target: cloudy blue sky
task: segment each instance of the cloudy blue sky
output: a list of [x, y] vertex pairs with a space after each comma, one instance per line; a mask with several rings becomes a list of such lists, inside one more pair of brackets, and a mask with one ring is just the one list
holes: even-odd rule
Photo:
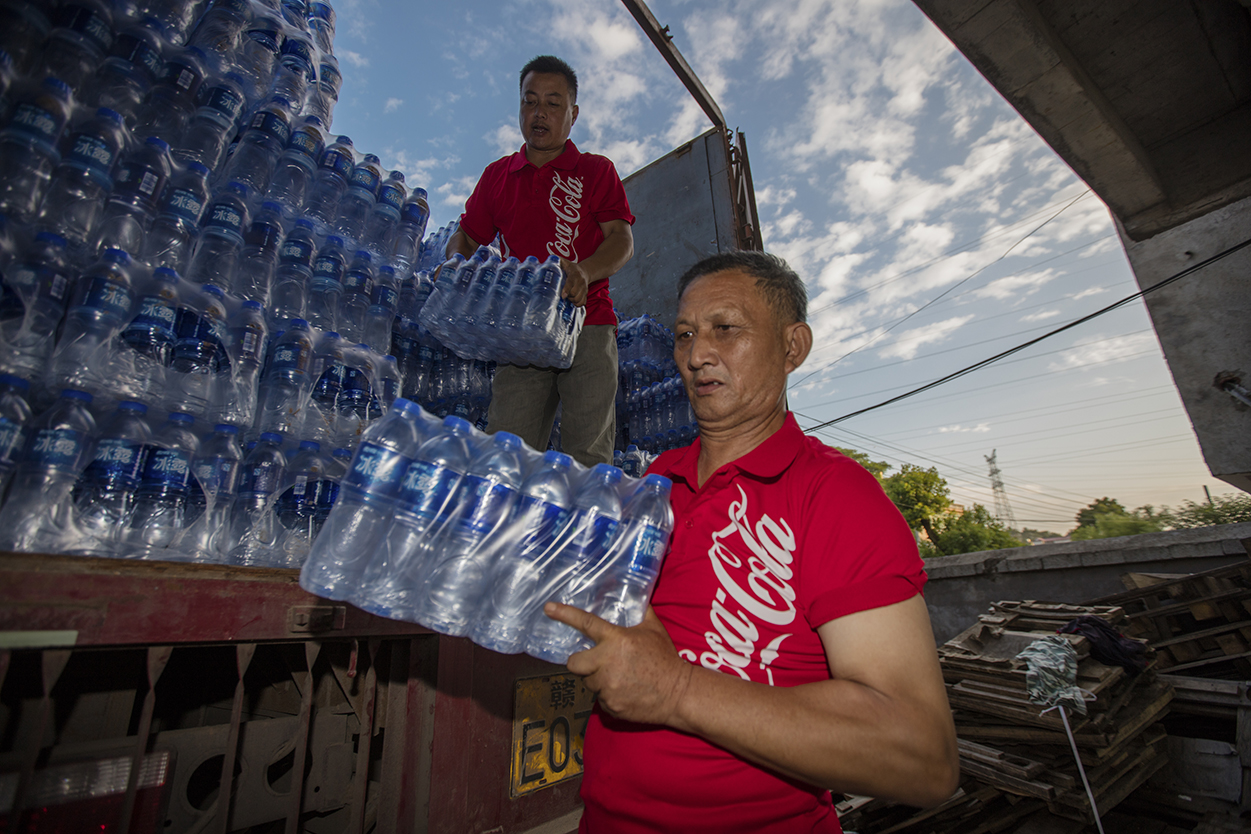
[[[816, 346], [807, 363], [791, 378], [791, 405], [805, 428], [879, 403], [1116, 301], [1137, 290], [1105, 207], [908, 0], [726, 0], [653, 0], [649, 5], [718, 102], [729, 123], [746, 133], [766, 248], [786, 258], [807, 282]], [[457, 217], [482, 167], [521, 144], [516, 122], [518, 68], [535, 54], [556, 53], [579, 71], [581, 115], [571, 136], [581, 148], [610, 156], [624, 177], [711, 126], [617, 0], [469, 0], [440, 4], [402, 0], [337, 0], [336, 48], [345, 81], [333, 128], [431, 192], [432, 229]], [[818, 432], [825, 441], [861, 449], [879, 460], [937, 466], [958, 502], [993, 505], [985, 457], [995, 450], [1018, 525], [1066, 532], [1079, 508], [1106, 494], [1130, 507], [1172, 505], [1234, 490], [1208, 474], [1141, 301], [1134, 303], [953, 383]]]

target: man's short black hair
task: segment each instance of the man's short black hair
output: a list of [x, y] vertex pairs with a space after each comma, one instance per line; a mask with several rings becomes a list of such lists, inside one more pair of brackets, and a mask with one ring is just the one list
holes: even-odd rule
[[734, 270], [752, 276], [783, 324], [802, 323], [807, 321], [807, 295], [805, 285], [794, 270], [780, 257], [763, 252], [735, 250], [710, 256], [696, 263], [678, 281], [678, 296], [679, 300], [693, 280], [704, 276], [724, 271]]
[[563, 75], [567, 81], [570, 92], [572, 103], [576, 105], [578, 86], [577, 75], [571, 66], [561, 59], [550, 55], [540, 55], [529, 61], [521, 70], [519, 81], [519, 89], [524, 83], [525, 77], [532, 72], [558, 74]]

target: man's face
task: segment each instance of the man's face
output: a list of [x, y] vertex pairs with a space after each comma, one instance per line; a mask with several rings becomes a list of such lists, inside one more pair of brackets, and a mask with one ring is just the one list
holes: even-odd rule
[[680, 299], [675, 329], [674, 355], [689, 398], [702, 430], [731, 427], [763, 418], [782, 407], [787, 376], [805, 356], [796, 357], [790, 337], [792, 331], [803, 324], [784, 326], [755, 283], [757, 279], [734, 269], [700, 277], [690, 284]]
[[566, 78], [558, 73], [541, 73], [531, 71], [522, 81], [519, 121], [521, 131], [527, 145], [535, 151], [550, 151], [563, 149], [578, 114], [578, 107], [573, 101]]

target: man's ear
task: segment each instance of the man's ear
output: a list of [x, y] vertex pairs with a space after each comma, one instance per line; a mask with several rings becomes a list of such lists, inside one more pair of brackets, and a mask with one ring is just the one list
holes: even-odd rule
[[797, 322], [787, 326], [784, 331], [784, 336], [786, 348], [786, 374], [791, 373], [803, 364], [812, 348], [813, 342], [813, 334], [808, 324], [801, 322]]
[[575, 104], [572, 109], [572, 117], [571, 126], [576, 123], [579, 113], [579, 107]]

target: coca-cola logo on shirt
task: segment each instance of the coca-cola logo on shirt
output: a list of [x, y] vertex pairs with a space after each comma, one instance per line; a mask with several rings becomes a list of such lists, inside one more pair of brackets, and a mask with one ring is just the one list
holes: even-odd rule
[[563, 179], [557, 171], [553, 171], [553, 183], [549, 196], [549, 205], [555, 216], [554, 240], [547, 243], [547, 251], [549, 255], [556, 255], [572, 262], [579, 262], [575, 244], [580, 232], [579, 225], [581, 218], [581, 200], [583, 189], [582, 179], [571, 176]]
[[738, 488], [740, 499], [729, 504], [727, 526], [713, 533], [708, 555], [719, 584], [710, 605], [709, 618], [711, 627], [704, 635], [708, 650], [699, 654], [687, 648], [678, 653], [688, 660], [710, 669], [736, 674], [747, 681], [756, 678], [773, 686], [772, 662], [778, 657], [781, 644], [792, 632], [777, 635], [760, 649], [761, 625], [768, 631], [775, 631], [793, 622], [796, 616], [796, 594], [791, 585], [796, 539], [788, 521], [763, 514], [753, 524], [749, 516], [748, 497], [740, 484]]

